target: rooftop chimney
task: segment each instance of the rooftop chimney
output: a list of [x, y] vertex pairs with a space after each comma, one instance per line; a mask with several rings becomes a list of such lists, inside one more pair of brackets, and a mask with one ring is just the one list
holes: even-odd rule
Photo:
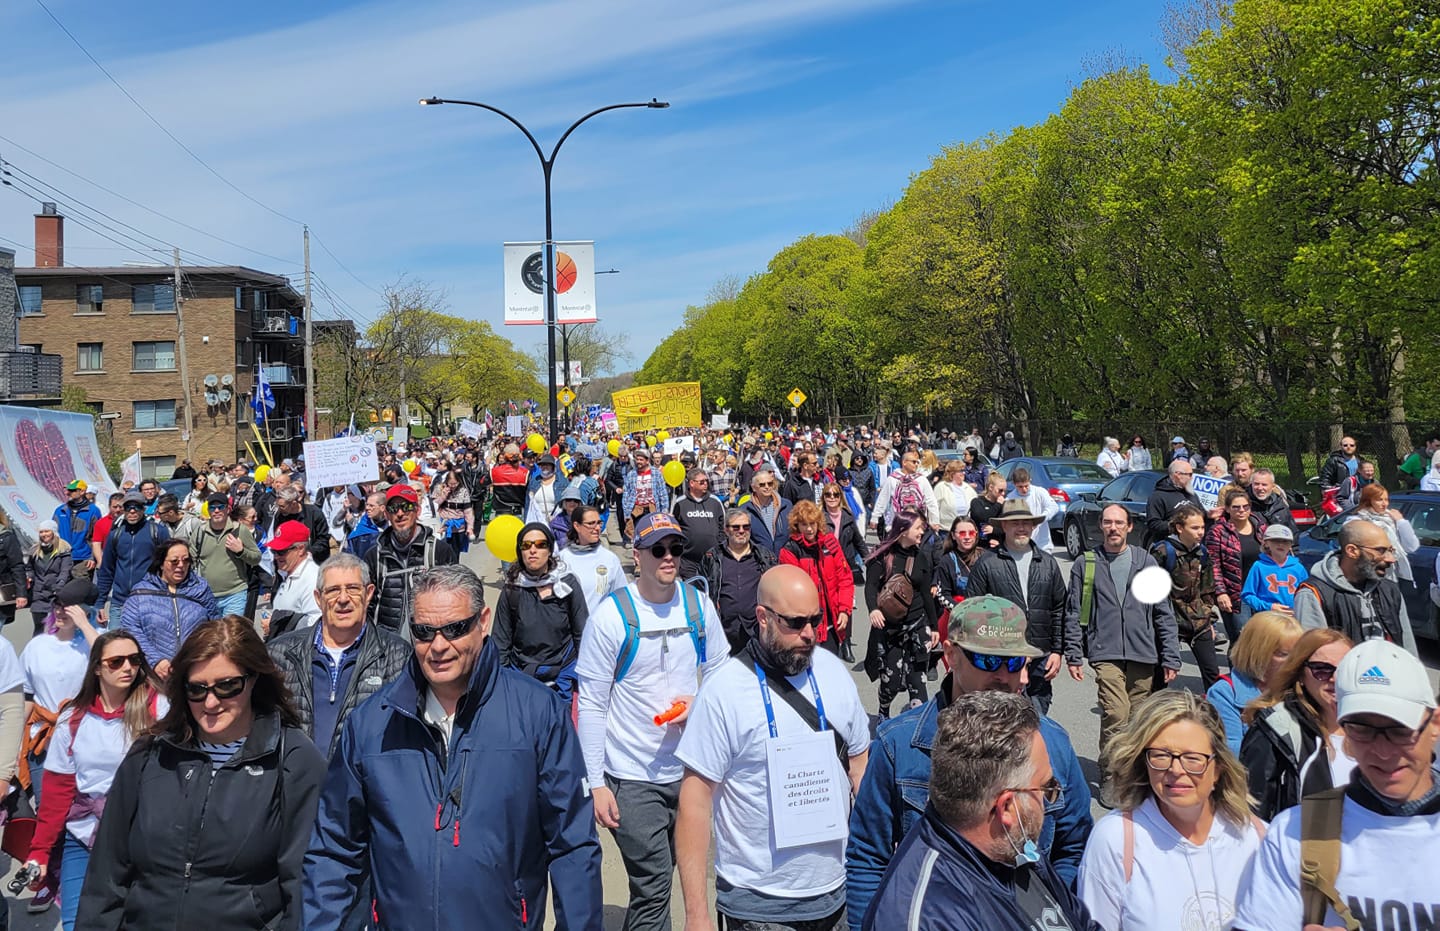
[[64, 267], [64, 230], [63, 217], [58, 212], [56, 204], [52, 202], [43, 202], [41, 213], [35, 215], [35, 267]]

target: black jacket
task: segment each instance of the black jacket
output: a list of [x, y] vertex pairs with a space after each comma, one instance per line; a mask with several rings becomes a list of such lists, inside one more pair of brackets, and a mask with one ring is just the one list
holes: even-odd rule
[[817, 499], [814, 480], [804, 478], [798, 470], [791, 473], [780, 487], [780, 495], [793, 504], [803, 500], [815, 503]]
[[1031, 541], [1032, 554], [1027, 580], [1028, 600], [1022, 593], [1016, 560], [1004, 546], [991, 552], [990, 558], [981, 557], [971, 569], [965, 592], [966, 599], [986, 594], [998, 596], [1024, 608], [1026, 613], [1026, 640], [1033, 646], [1047, 653], [1064, 653], [1064, 622], [1067, 588], [1056, 558]]
[[823, 513], [825, 528], [833, 533], [839, 542], [846, 559], [852, 570], [853, 581], [857, 585], [864, 585], [863, 561], [869, 550], [865, 540], [865, 534], [848, 510], [842, 509], [839, 528], [830, 528], [828, 512]]
[[[728, 592], [723, 589], [725, 559], [734, 559], [722, 553], [725, 548], [721, 545], [708, 551], [701, 560], [700, 574], [706, 581], [708, 595], [716, 607], [731, 646], [732, 656], [757, 635], [756, 620], [754, 612], [756, 594], [754, 590]], [[766, 548], [752, 545], [746, 558], [754, 561], [756, 578], [778, 563], [778, 556]], [[732, 568], [737, 570], [746, 568], [736, 563]]]
[[1187, 502], [1200, 506], [1198, 497], [1190, 490], [1177, 487], [1168, 474], [1158, 481], [1147, 501], [1145, 514], [1146, 532], [1145, 545], [1147, 549], [1170, 535], [1169, 518], [1180, 504]]
[[277, 715], [257, 715], [247, 741], [233, 759], [214, 770], [207, 753], [192, 746], [179, 746], [166, 737], [137, 741], [117, 771], [99, 827], [79, 903], [77, 926], [88, 931], [200, 928], [210, 931], [301, 928], [302, 863], [314, 823], [326, 761], [302, 730], [281, 726]]
[[1268, 822], [1279, 812], [1298, 804], [1302, 796], [1332, 788], [1328, 760], [1317, 759], [1306, 771], [1306, 782], [1301, 786], [1300, 773], [1304, 763], [1320, 748], [1320, 734], [1312, 720], [1291, 697], [1283, 703], [1262, 709], [1257, 713], [1255, 721], [1246, 729], [1239, 756], [1247, 771], [1249, 794], [1257, 800], [1255, 815]]
[[[56, 546], [48, 553], [42, 551], [38, 545], [32, 550], [27, 560], [30, 577], [29, 590], [30, 609], [33, 617], [40, 619], [48, 615], [54, 599], [62, 587], [70, 581], [73, 562], [68, 543], [63, 544], [57, 535]], [[88, 553], [81, 558], [89, 559]], [[24, 592], [24, 586], [19, 591]]]
[[878, 610], [878, 598], [889, 575], [905, 573], [907, 559], [913, 558], [913, 563], [908, 576], [915, 591], [907, 616], [899, 623], [886, 621], [885, 630], [904, 630], [918, 625], [935, 631], [938, 617], [935, 599], [929, 595], [934, 575], [932, 548], [922, 545], [913, 550], [908, 551], [896, 545], [878, 559], [872, 558], [867, 564], [865, 591], [867, 610]]
[[1319, 484], [1322, 489], [1335, 488], [1340, 486], [1351, 474], [1346, 457], [1342, 451], [1337, 449], [1331, 452], [1322, 467], [1319, 474]]
[[457, 562], [457, 556], [446, 541], [436, 537], [431, 528], [417, 524], [415, 535], [403, 546], [396, 541], [393, 528], [385, 529], [365, 557], [371, 578], [376, 586], [376, 592], [370, 606], [368, 619], [392, 631], [403, 629], [411, 619], [414, 576], [425, 569], [438, 565], [449, 565]]
[[1292, 514], [1289, 505], [1282, 492], [1278, 488], [1273, 489], [1266, 500], [1262, 502], [1256, 499], [1253, 493], [1247, 489], [1247, 495], [1250, 499], [1252, 506], [1252, 516], [1258, 519], [1267, 525], [1277, 523], [1287, 526], [1296, 536], [1297, 542], [1299, 531]]
[[[328, 746], [320, 749], [328, 755], [332, 753], [341, 728], [347, 716], [362, 702], [396, 677], [413, 655], [411, 645], [397, 635], [373, 625], [367, 625], [362, 634], [354, 667], [336, 719], [335, 729]], [[266, 646], [279, 668], [293, 699], [303, 728], [313, 741], [314, 719], [313, 671], [315, 627], [309, 627], [281, 634]]]
[[560, 580], [572, 589], [564, 598], [558, 597], [552, 592], [550, 597], [541, 600], [537, 589], [524, 587], [508, 582], [503, 586], [496, 605], [492, 633], [502, 666], [518, 670], [533, 678], [549, 683], [578, 658], [579, 646], [588, 616], [588, 610], [581, 583], [573, 574], [565, 573]]

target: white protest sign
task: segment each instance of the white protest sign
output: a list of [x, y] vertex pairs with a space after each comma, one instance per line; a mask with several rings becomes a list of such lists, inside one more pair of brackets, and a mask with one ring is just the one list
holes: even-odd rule
[[728, 429], [729, 425], [729, 421], [728, 414], [711, 414], [711, 429]]
[[1191, 479], [1190, 490], [1196, 494], [1202, 508], [1208, 511], [1219, 507], [1218, 497], [1220, 490], [1233, 481], [1229, 476], [1217, 478], [1197, 473]]
[[506, 434], [513, 437], [521, 436], [525, 432], [523, 415], [508, 415], [506, 418]]
[[479, 439], [484, 437], [484, 426], [467, 418], [460, 421], [458, 425], [458, 432], [460, 436]]
[[695, 439], [692, 435], [682, 437], [667, 437], [663, 445], [663, 454], [670, 456], [677, 456], [684, 452], [695, 452]]
[[307, 488], [312, 490], [323, 488], [379, 481], [379, 465], [374, 442], [361, 434], [327, 440], [309, 441], [304, 444]]
[[408, 443], [409, 434], [408, 432], [409, 428], [404, 426], [395, 426], [392, 430], [392, 444], [396, 445], [400, 445]]
[[766, 744], [771, 813], [776, 846], [781, 849], [846, 839], [848, 832], [849, 782], [840, 775], [833, 734], [829, 730], [790, 737], [768, 739]]

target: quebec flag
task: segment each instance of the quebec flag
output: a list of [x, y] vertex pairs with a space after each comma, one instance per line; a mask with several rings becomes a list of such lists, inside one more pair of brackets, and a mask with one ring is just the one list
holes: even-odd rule
[[257, 366], [257, 381], [251, 405], [255, 412], [256, 418], [263, 423], [274, 409], [276, 404], [273, 391], [265, 375], [263, 366]]

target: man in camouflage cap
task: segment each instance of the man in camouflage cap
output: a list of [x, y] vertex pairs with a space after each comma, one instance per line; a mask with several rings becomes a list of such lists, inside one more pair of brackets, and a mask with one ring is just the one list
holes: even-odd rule
[[[1023, 694], [1028, 681], [1027, 661], [1042, 654], [1025, 640], [1026, 618], [1023, 609], [998, 596], [986, 595], [966, 599], [951, 610], [943, 658], [950, 671], [933, 700], [880, 724], [852, 811], [847, 852], [847, 916], [853, 929], [858, 929], [898, 844], [922, 814], [927, 803], [932, 751], [940, 712], [962, 694], [995, 690]], [[1063, 786], [1063, 797], [1056, 805], [1047, 807], [1043, 831], [1036, 844], [1073, 889], [1082, 852], [1093, 824], [1090, 812], [1091, 793], [1066, 731], [1057, 723], [1042, 715], [1040, 731], [1056, 778]]]

